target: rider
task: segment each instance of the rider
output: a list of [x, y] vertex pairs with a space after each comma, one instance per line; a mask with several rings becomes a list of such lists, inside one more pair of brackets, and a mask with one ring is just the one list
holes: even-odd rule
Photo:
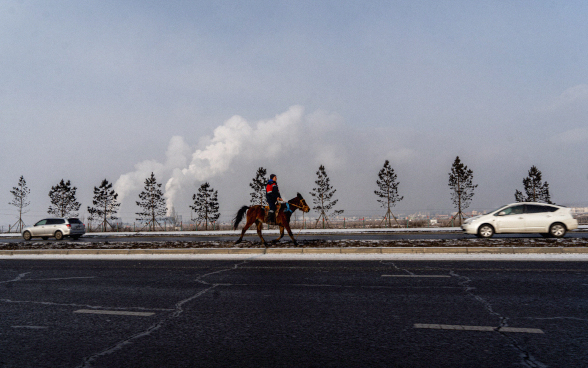
[[268, 222], [275, 222], [276, 216], [275, 218], [276, 204], [279, 201], [283, 201], [280, 194], [277, 184], [277, 177], [275, 174], [271, 174], [268, 182], [266, 186], [266, 197], [270, 210], [268, 216]]

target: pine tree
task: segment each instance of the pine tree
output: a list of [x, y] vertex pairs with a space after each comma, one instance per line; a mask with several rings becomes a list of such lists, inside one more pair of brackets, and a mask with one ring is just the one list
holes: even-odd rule
[[220, 216], [218, 198], [218, 192], [213, 189], [207, 181], [198, 188], [198, 193], [193, 195], [194, 205], [190, 206], [195, 212], [197, 216], [197, 221], [200, 223], [205, 222], [205, 230], [208, 230], [208, 224], [217, 221]]
[[113, 185], [104, 179], [99, 187], [94, 187], [93, 207], [88, 206], [88, 212], [90, 215], [89, 220], [92, 221], [96, 220], [101, 221], [101, 226], [105, 232], [108, 224], [111, 227], [113, 227], [109, 220], [113, 221], [119, 218], [115, 216], [120, 206], [117, 200], [118, 194], [112, 189]]
[[23, 176], [21, 176], [17, 185], [9, 192], [14, 196], [13, 200], [9, 204], [14, 206], [18, 209], [19, 215], [19, 219], [12, 227], [18, 226], [18, 230], [20, 233], [25, 225], [22, 219], [22, 215], [29, 211], [25, 211], [25, 208], [29, 206], [28, 196], [30, 193], [30, 189], [27, 187], [26, 182]]
[[150, 177], [145, 180], [145, 185], [144, 190], [139, 195], [140, 201], [136, 201], [136, 203], [143, 211], [135, 214], [138, 216], [137, 221], [147, 222], [147, 224], [151, 230], [155, 230], [155, 225], [159, 224], [157, 220], [163, 218], [166, 214], [165, 200], [161, 188], [162, 184], [157, 182], [153, 172], [152, 172]]
[[[330, 179], [327, 174], [323, 165], [320, 165], [319, 170], [316, 172], [317, 176], [315, 183], [318, 186], [310, 193], [313, 198], [314, 207], [312, 208], [320, 214], [314, 226], [316, 227], [322, 218], [323, 228], [325, 228], [325, 222], [328, 224], [329, 211], [338, 203], [338, 199], [332, 199], [336, 191], [330, 183]], [[332, 212], [335, 216], [343, 213], [343, 210], [336, 210]]]
[[398, 187], [397, 176], [391, 167], [388, 160], [386, 160], [383, 167], [379, 172], [378, 177], [379, 178], [376, 182], [380, 190], [375, 190], [374, 192], [380, 199], [377, 200], [382, 206], [387, 208], [387, 212], [382, 221], [388, 221], [388, 227], [391, 227], [391, 217], [393, 217], [397, 225], [400, 225], [391, 211], [391, 207], [395, 207], [396, 202], [402, 201], [403, 197], [398, 195]]
[[76, 195], [77, 187], [72, 187], [69, 180], [66, 182], [62, 179], [58, 185], [52, 187], [49, 193], [51, 204], [48, 209], [48, 213], [60, 217], [77, 217], [79, 208], [81, 207], [81, 203], [77, 202]]
[[474, 195], [474, 190], [478, 185], [473, 185], [473, 171], [465, 166], [457, 156], [452, 166], [451, 171], [449, 174], [449, 185], [452, 191], [452, 200], [458, 211], [454, 218], [458, 217], [461, 225], [464, 218], [463, 209], [468, 207]]
[[542, 173], [533, 165], [528, 172], [528, 177], [524, 178], [523, 181], [526, 196], [521, 191], [517, 190], [515, 192], [515, 200], [518, 202], [538, 202], [553, 203], [550, 198], [549, 188], [549, 184], [546, 182], [542, 182]]
[[250, 193], [251, 199], [250, 203], [254, 205], [260, 205], [262, 206], [267, 205], [267, 202], [265, 194], [265, 190], [268, 179], [266, 177], [267, 171], [264, 167], [259, 167], [256, 173], [255, 177], [249, 185], [254, 191]]

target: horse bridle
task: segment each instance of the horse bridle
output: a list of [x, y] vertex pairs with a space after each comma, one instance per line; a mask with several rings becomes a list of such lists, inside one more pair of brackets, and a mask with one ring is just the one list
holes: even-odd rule
[[[288, 204], [295, 207], [302, 209], [305, 207], [301, 206], [300, 206], [293, 203], [287, 202], [286, 203]], [[307, 206], [308, 208], [308, 205]]]

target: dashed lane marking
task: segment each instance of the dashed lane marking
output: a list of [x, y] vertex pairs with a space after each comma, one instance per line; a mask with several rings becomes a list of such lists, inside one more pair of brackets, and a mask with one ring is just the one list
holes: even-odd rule
[[433, 324], [414, 324], [414, 328], [427, 329], [455, 330], [464, 331], [474, 331], [497, 332], [529, 333], [544, 334], [544, 333], [541, 329], [527, 328], [502, 327], [482, 326], [453, 325]]
[[19, 329], [46, 329], [49, 327], [45, 326], [11, 326], [12, 328]]
[[123, 311], [101, 310], [95, 310], [82, 309], [74, 311], [74, 313], [93, 314], [119, 315], [134, 316], [151, 316], [155, 314], [156, 313], [148, 312], [139, 312]]
[[447, 278], [452, 277], [449, 275], [382, 275], [382, 277], [403, 277], [422, 278]]

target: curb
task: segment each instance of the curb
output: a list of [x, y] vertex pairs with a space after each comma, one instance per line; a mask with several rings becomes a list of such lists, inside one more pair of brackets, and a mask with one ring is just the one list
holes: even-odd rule
[[401, 254], [571, 254], [575, 253], [588, 254], [588, 247], [552, 247], [523, 247], [519, 248], [511, 247], [449, 247], [445, 248], [431, 247], [401, 247], [381, 248], [376, 247], [372, 248], [204, 248], [182, 249], [81, 249], [59, 250], [50, 249], [44, 250], [0, 250], [0, 256], [52, 255], [176, 255], [243, 254], [390, 254], [394, 253]]

